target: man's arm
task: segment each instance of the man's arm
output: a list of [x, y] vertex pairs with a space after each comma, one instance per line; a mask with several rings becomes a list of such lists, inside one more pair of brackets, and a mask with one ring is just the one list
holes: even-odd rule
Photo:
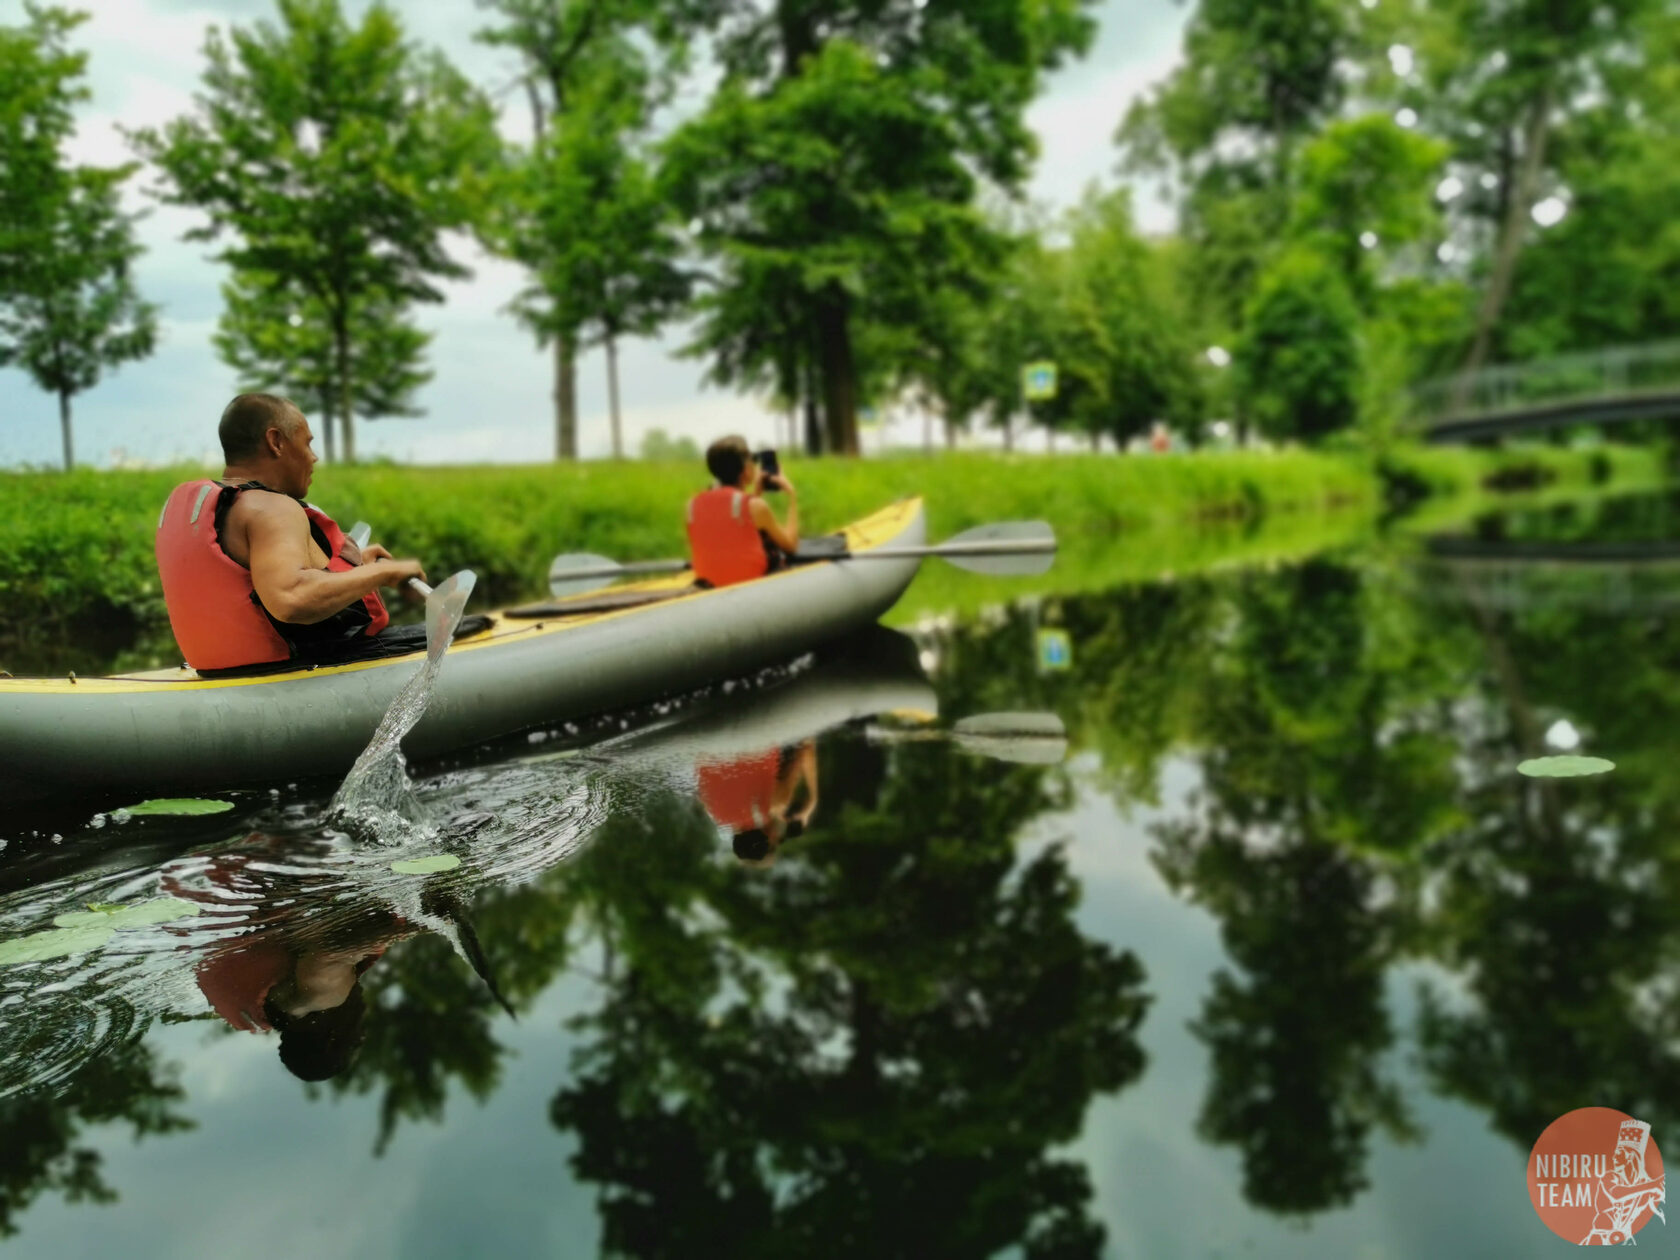
[[294, 624], [313, 624], [325, 620], [383, 585], [398, 585], [410, 577], [425, 577], [419, 561], [380, 559], [345, 572], [331, 572], [313, 567], [310, 556], [308, 519], [299, 503], [281, 496], [262, 496], [267, 501], [251, 503], [246, 519], [249, 565], [255, 590], [265, 609], [279, 621]]
[[796, 491], [785, 474], [778, 474], [778, 481], [786, 491], [788, 496], [787, 522], [785, 527], [777, 522], [774, 512], [762, 498], [755, 498], [750, 501], [750, 510], [754, 526], [766, 533], [781, 550], [790, 555], [796, 552], [799, 542], [798, 508]]

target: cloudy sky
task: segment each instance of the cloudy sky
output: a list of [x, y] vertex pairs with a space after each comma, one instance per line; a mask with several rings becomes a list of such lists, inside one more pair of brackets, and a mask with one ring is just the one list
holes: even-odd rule
[[[551, 360], [502, 310], [521, 282], [519, 269], [484, 255], [462, 237], [453, 251], [475, 272], [472, 279], [448, 286], [444, 305], [420, 308], [420, 323], [436, 333], [429, 360], [436, 376], [420, 396], [423, 418], [357, 424], [358, 453], [426, 463], [539, 461], [552, 454]], [[107, 465], [128, 461], [216, 460], [215, 421], [237, 383], [210, 347], [225, 269], [206, 258], [211, 248], [179, 239], [201, 219], [192, 211], [156, 206], [139, 228], [148, 251], [137, 269], [141, 291], [163, 307], [162, 344], [151, 359], [125, 366], [76, 401], [74, 424], [77, 462]], [[83, 109], [73, 157], [108, 164], [131, 158], [114, 125], [154, 125], [189, 110], [202, 68], [203, 32], [212, 24], [242, 23], [272, 14], [271, 0], [125, 0], [87, 5], [94, 16], [77, 31], [77, 46], [88, 51], [91, 100]], [[1031, 196], [1051, 206], [1068, 206], [1089, 182], [1114, 180], [1113, 130], [1132, 99], [1171, 68], [1177, 58], [1188, 6], [1165, 0], [1102, 0], [1098, 40], [1089, 56], [1054, 75], [1028, 117], [1042, 140]], [[659, 340], [631, 342], [620, 351], [626, 443], [633, 453], [643, 432], [655, 427], [705, 441], [721, 432], [740, 431], [755, 441], [775, 441], [775, 421], [758, 400], [703, 386], [701, 364], [675, 356], [683, 335], [676, 329]], [[0, 370], [0, 466], [55, 465], [61, 460], [57, 402], [17, 370]], [[463, 71], [485, 86], [510, 79], [510, 58], [471, 41], [483, 17], [470, 0], [414, 0], [397, 5], [414, 38], [445, 49]], [[583, 357], [579, 373], [581, 448], [586, 457], [604, 455], [609, 444], [604, 358], [596, 351]], [[901, 414], [865, 437], [865, 444], [920, 441], [921, 419]], [[1146, 228], [1167, 227], [1170, 212], [1149, 193], [1139, 193], [1137, 211]], [[16, 0], [0, 0], [0, 21], [15, 21]], [[366, 7], [360, 0], [346, 0], [354, 14]]]

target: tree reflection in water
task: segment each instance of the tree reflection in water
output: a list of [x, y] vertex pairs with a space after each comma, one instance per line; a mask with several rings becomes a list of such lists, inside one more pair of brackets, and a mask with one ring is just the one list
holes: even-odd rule
[[[1482, 1109], [1518, 1151], [1573, 1106], [1614, 1105], [1650, 1122], [1659, 1145], [1680, 1142], [1680, 747], [1680, 625], [1546, 605], [1503, 611], [1478, 603], [1474, 584], [1417, 589], [1401, 556], [1379, 555], [1023, 605], [919, 637], [935, 659], [945, 720], [984, 710], [1054, 708], [1086, 758], [1070, 770], [983, 762], [937, 742], [878, 746], [845, 732], [820, 744], [821, 812], [768, 870], [741, 868], [693, 795], [693, 761], [615, 778], [590, 760], [452, 770], [427, 789], [448, 806], [492, 815], [521, 840], [502, 849], [465, 839], [462, 871], [438, 879], [435, 917], [476, 926], [487, 969], [522, 1022], [565, 970], [596, 983], [572, 1030], [582, 1047], [555, 1079], [550, 1118], [576, 1139], [575, 1174], [597, 1186], [608, 1251], [646, 1257], [728, 1249], [733, 1254], [1095, 1254], [1103, 1240], [1085, 1167], [1060, 1149], [1080, 1136], [1092, 1099], [1140, 1080], [1146, 975], [1128, 943], [1091, 940], [1076, 923], [1079, 888], [1063, 848], [1021, 845], [1033, 821], [1074, 801], [1074, 780], [1103, 788], [1123, 806], [1159, 800], [1163, 766], [1176, 757], [1197, 771], [1194, 796], [1154, 829], [1152, 859], [1171, 890], [1215, 916], [1225, 953], [1192, 1026], [1209, 1053], [1198, 1133], [1239, 1153], [1249, 1203], [1296, 1217], [1357, 1202], [1377, 1139], [1413, 1138], [1421, 1099], [1396, 1064], [1415, 1049], [1424, 1088]], [[495, 1000], [443, 935], [401, 938], [363, 978], [366, 1040], [349, 1072], [310, 1092], [379, 1097], [379, 1152], [403, 1122], [442, 1122], [451, 1091], [492, 1099], [506, 1070], [508, 1037]], [[46, 1191], [93, 1203], [108, 1195], [86, 1125], [119, 1120], [146, 1136], [183, 1128], [181, 1087], [139, 1036], [155, 1013], [133, 1012], [69, 1052], [54, 1086], [1, 1097], [0, 1228]], [[36, 1063], [20, 1014], [48, 1032], [72, 1005], [117, 1011], [135, 994], [104, 974], [49, 992], [7, 971], [5, 1045]], [[1619, 766], [1605, 779], [1539, 784], [1513, 774], [1550, 722], [1565, 716]], [[1031, 635], [1047, 623], [1071, 632], [1073, 671], [1039, 675]], [[1402, 1029], [1389, 1006], [1396, 970], [1421, 961], [1422, 1015]], [[0, 896], [8, 929], [32, 930], [52, 914], [38, 886]], [[300, 895], [281, 914], [306, 921], [326, 904]], [[754, 752], [804, 739], [822, 725], [785, 731]]]

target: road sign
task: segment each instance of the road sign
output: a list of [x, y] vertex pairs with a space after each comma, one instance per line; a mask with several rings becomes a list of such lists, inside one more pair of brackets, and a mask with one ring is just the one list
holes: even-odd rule
[[1054, 362], [1042, 361], [1027, 364], [1022, 368], [1024, 397], [1029, 401], [1054, 399], [1057, 392], [1057, 366]]
[[1040, 672], [1060, 671], [1071, 668], [1071, 640], [1067, 631], [1056, 628], [1040, 628], [1037, 633], [1038, 666]]

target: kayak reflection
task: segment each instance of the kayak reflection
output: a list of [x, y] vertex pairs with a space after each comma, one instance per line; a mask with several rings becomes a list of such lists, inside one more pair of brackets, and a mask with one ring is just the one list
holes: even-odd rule
[[[932, 714], [938, 705], [908, 639], [882, 630], [762, 686], [721, 686], [610, 740], [439, 771], [414, 785], [431, 814], [446, 821], [434, 855], [359, 843], [328, 825], [324, 799], [263, 806], [234, 839], [172, 853], [155, 831], [123, 830], [145, 841], [132, 861], [110, 849], [115, 826], [72, 836], [67, 851], [54, 845], [52, 877], [0, 895], [0, 940], [52, 942], [65, 934], [53, 921], [88, 914], [84, 907], [162, 906], [157, 922], [61, 943], [56, 955], [0, 967], [0, 999], [11, 1003], [0, 1039], [0, 1096], [57, 1084], [109, 1049], [116, 1022], [136, 1038], [156, 1019], [215, 1018], [232, 1031], [276, 1035], [281, 1063], [303, 1081], [327, 1080], [349, 1069], [367, 1035], [363, 978], [395, 945], [421, 935], [436, 937], [511, 1015], [465, 906], [488, 889], [530, 882], [595, 838], [614, 811], [641, 809], [652, 797], [697, 814], [696, 793], [727, 821], [752, 817], [720, 807], [739, 768], [768, 766], [766, 850], [801, 830], [816, 808], [816, 735], [893, 711]], [[90, 1036], [79, 1012], [121, 1007], [128, 1016], [94, 1023], [100, 1034]], [[416, 856], [430, 856], [435, 870], [420, 875], [397, 868]], [[20, 845], [14, 866], [26, 872], [36, 857]]]

